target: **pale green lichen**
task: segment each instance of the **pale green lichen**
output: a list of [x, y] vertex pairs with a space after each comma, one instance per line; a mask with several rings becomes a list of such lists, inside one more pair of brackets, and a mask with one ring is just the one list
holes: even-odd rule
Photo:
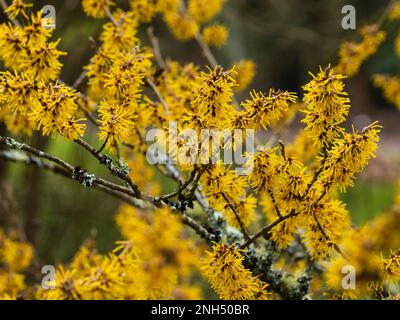
[[19, 150], [23, 149], [24, 145], [23, 143], [20, 143], [15, 140], [11, 138], [7, 137], [6, 140], [6, 145], [13, 149], [18, 150]]
[[73, 170], [72, 178], [78, 181], [85, 187], [92, 187], [93, 185], [96, 181], [96, 176], [93, 174], [88, 173], [85, 169], [79, 168], [75, 168], [74, 172]]

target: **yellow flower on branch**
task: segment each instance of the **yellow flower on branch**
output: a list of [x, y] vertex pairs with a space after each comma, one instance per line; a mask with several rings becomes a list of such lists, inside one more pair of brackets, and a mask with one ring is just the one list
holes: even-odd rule
[[215, 243], [212, 248], [212, 252], [206, 251], [206, 257], [203, 258], [201, 270], [214, 289], [222, 299], [229, 300], [251, 300], [256, 299], [263, 300], [268, 299], [270, 294], [266, 291], [268, 284], [263, 282], [258, 278], [252, 275], [251, 271], [247, 269], [243, 266], [243, 262], [244, 258], [240, 251], [235, 248], [234, 245], [218, 244]]
[[164, 19], [166, 23], [172, 32], [176, 39], [183, 41], [186, 41], [195, 38], [195, 37], [199, 30], [198, 24], [190, 17], [178, 12], [171, 11], [164, 14]]
[[205, 0], [188, 0], [188, 9], [189, 13], [198, 23], [202, 23], [206, 22], [210, 20], [220, 12], [226, 0], [215, 0], [211, 1]]
[[398, 251], [396, 252], [391, 252], [389, 258], [385, 259], [382, 258], [381, 263], [381, 272], [384, 278], [389, 282], [399, 283], [400, 281], [400, 252]]
[[386, 34], [384, 31], [380, 31], [377, 25], [370, 25], [362, 28], [360, 32], [362, 38], [361, 42], [343, 42], [340, 47], [339, 52], [339, 62], [335, 69], [337, 73], [343, 74], [349, 76], [354, 76], [359, 70], [362, 64], [372, 55], [376, 52], [382, 42], [385, 40]]
[[107, 12], [106, 12], [110, 7], [114, 5], [114, 2], [110, 0], [82, 0], [82, 6], [84, 11], [87, 15], [92, 17], [95, 18], [103, 18], [107, 16]]
[[100, 126], [99, 139], [105, 143], [107, 148], [114, 150], [122, 143], [128, 141], [131, 133], [134, 129], [135, 119], [129, 109], [123, 107], [116, 101], [111, 101], [103, 100], [100, 104], [98, 111], [100, 116]]
[[305, 94], [303, 100], [306, 105], [306, 109], [299, 110], [305, 114], [305, 118], [301, 121], [307, 125], [305, 129], [314, 140], [317, 146], [325, 146], [335, 138], [339, 137], [344, 129], [340, 125], [345, 120], [350, 108], [348, 94], [344, 90], [344, 85], [343, 80], [345, 77], [339, 74], [329, 67], [324, 70], [320, 66], [320, 72], [316, 75], [310, 73], [313, 79], [303, 87]]
[[25, 1], [23, 0], [12, 0], [12, 2], [10, 6], [4, 11], [7, 13], [8, 13], [11, 19], [14, 19], [20, 15], [21, 15], [27, 20], [29, 19], [27, 13], [26, 14], [26, 9], [31, 7], [34, 5], [31, 3], [25, 3]]

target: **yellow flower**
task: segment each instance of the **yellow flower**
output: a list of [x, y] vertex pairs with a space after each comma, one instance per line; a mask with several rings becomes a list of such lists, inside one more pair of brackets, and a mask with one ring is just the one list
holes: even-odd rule
[[115, 54], [120, 54], [125, 51], [130, 52], [138, 45], [139, 41], [136, 35], [137, 34], [138, 22], [137, 18], [133, 12], [124, 12], [118, 9], [113, 15], [114, 19], [118, 22], [117, 26], [110, 22], [104, 24], [103, 29], [100, 38], [103, 43], [103, 48], [106, 54], [114, 53]]
[[[253, 220], [254, 220], [254, 216], [255, 210], [257, 203], [257, 199], [252, 196], [248, 196], [244, 198], [234, 199], [231, 200], [233, 205], [234, 205], [240, 219], [245, 227], [248, 227]], [[238, 229], [240, 228], [238, 221], [232, 209], [226, 206], [224, 212], [224, 214], [229, 224]]]
[[384, 96], [387, 101], [393, 104], [400, 110], [400, 77], [398, 76], [392, 76], [381, 74], [375, 74], [373, 77], [373, 81], [375, 86], [381, 89], [382, 89], [383, 93]]
[[140, 92], [140, 89], [144, 82], [144, 78], [151, 65], [151, 55], [139, 52], [137, 53], [128, 53], [122, 52], [113, 56], [112, 65], [108, 71], [104, 76], [104, 86], [109, 92], [111, 96], [120, 99], [121, 101], [134, 100], [136, 95]]
[[27, 73], [33, 75], [38, 80], [56, 80], [58, 76], [61, 71], [62, 65], [59, 61], [60, 56], [66, 55], [66, 53], [56, 49], [60, 41], [60, 39], [54, 42], [47, 42], [42, 46], [33, 46], [30, 50], [30, 55], [25, 57], [22, 62], [23, 67]]
[[243, 263], [244, 258], [240, 251], [236, 249], [233, 245], [227, 246], [225, 243], [219, 244], [214, 243], [212, 252], [206, 251], [206, 256], [202, 262], [202, 268], [203, 273], [219, 296], [223, 299], [228, 300], [240, 300], [267, 299], [269, 295], [266, 291], [268, 284], [264, 283], [258, 278], [253, 276], [250, 270], [244, 268]]
[[12, 2], [10, 6], [4, 11], [7, 13], [8, 13], [11, 19], [14, 19], [21, 14], [27, 20], [28, 20], [28, 16], [26, 12], [26, 9], [31, 7], [34, 5], [31, 3], [25, 3], [24, 0], [12, 0]]
[[172, 11], [168, 11], [164, 16], [165, 21], [172, 32], [176, 39], [183, 41], [189, 40], [195, 37], [198, 32], [199, 28], [198, 24], [190, 17], [178, 12]]
[[335, 69], [337, 73], [343, 74], [348, 76], [352, 76], [356, 74], [359, 70], [362, 64], [372, 55], [376, 52], [380, 45], [385, 39], [386, 35], [384, 31], [379, 31], [377, 25], [364, 26], [366, 27], [361, 29], [360, 33], [362, 37], [362, 41], [357, 43], [358, 42], [343, 42], [340, 47], [339, 52], [339, 62]]
[[334, 248], [333, 246], [338, 244], [346, 229], [350, 228], [350, 223], [349, 214], [344, 204], [337, 200], [325, 201], [327, 202], [322, 201], [318, 204], [307, 205], [303, 212], [307, 216], [308, 224], [305, 234], [305, 242], [313, 259], [317, 260], [325, 258]]
[[5, 235], [0, 234], [0, 260], [3, 265], [4, 263], [8, 270], [18, 272], [26, 269], [30, 265], [32, 258], [33, 252], [32, 248], [29, 244], [16, 241], [4, 236]]
[[37, 124], [37, 128], [42, 130], [43, 135], [53, 135], [60, 134], [70, 140], [74, 140], [80, 137], [84, 134], [86, 126], [80, 122], [86, 119], [76, 119], [75, 117], [77, 113], [78, 107], [76, 103], [77, 95], [75, 91], [62, 84], [56, 83], [57, 84], [40, 85], [39, 89], [35, 92], [35, 96], [32, 100], [32, 108], [29, 114], [29, 119]]
[[285, 114], [288, 111], [290, 103], [294, 103], [297, 99], [297, 95], [291, 92], [271, 89], [267, 95], [260, 92], [252, 91], [250, 94], [251, 98], [242, 103], [242, 106], [247, 114], [252, 120], [254, 124], [257, 128], [262, 127], [265, 129], [269, 126], [275, 125]]
[[162, 1], [152, 0], [130, 0], [130, 4], [132, 12], [134, 12], [138, 17], [139, 21], [143, 22], [144, 23], [150, 23], [151, 21], [158, 11], [157, 2], [164, 2], [161, 0]]
[[16, 300], [18, 297], [19, 293], [21, 293], [26, 287], [24, 279], [24, 275], [18, 273], [12, 272], [8, 273], [2, 272], [0, 272], [0, 300]]
[[[204, 193], [208, 198], [212, 206], [217, 210], [224, 210], [222, 209], [230, 210], [227, 203], [224, 198], [224, 195], [232, 202], [244, 201], [246, 196], [246, 178], [243, 176], [238, 176], [235, 171], [225, 167], [222, 161], [218, 161], [211, 169], [206, 171], [202, 176], [200, 180]], [[253, 205], [247, 204], [251, 207]]]
[[180, 4], [180, 0], [158, 0], [157, 3], [157, 11], [158, 11], [165, 14], [165, 13], [174, 11], [178, 11], [179, 9]]
[[400, 3], [398, 0], [391, 5], [388, 16], [389, 20], [396, 20], [400, 19]]
[[27, 45], [31, 44], [34, 46], [43, 46], [47, 40], [52, 34], [52, 29], [47, 29], [43, 27], [43, 23], [44, 23], [42, 16], [42, 12], [39, 12], [35, 15], [31, 14], [31, 23], [25, 26], [23, 29], [24, 34], [27, 40]]
[[202, 23], [206, 22], [210, 20], [220, 12], [225, 1], [226, 0], [215, 0], [211, 1], [205, 0], [188, 0], [188, 9], [189, 13], [198, 23]]
[[228, 29], [223, 25], [219, 24], [217, 24], [210, 26], [206, 27], [203, 31], [203, 37], [205, 42], [210, 45], [218, 47], [221, 47], [225, 45], [227, 41], [229, 33]]
[[249, 85], [253, 80], [254, 79], [256, 66], [254, 62], [250, 60], [242, 60], [240, 61], [235, 63], [235, 68], [236, 74], [234, 78], [238, 85], [236, 86], [234, 90], [240, 92], [238, 91], [242, 91], [248, 87]]
[[332, 148], [328, 153], [326, 160], [322, 156], [320, 159], [323, 163], [321, 175], [321, 180], [330, 186], [337, 186], [343, 191], [349, 186], [353, 184], [354, 175], [364, 169], [370, 159], [374, 157], [379, 139], [378, 133], [380, 132], [381, 127], [377, 123], [373, 123], [368, 127], [363, 130], [363, 132], [359, 133], [355, 131], [352, 133], [344, 133], [343, 138], [341, 139], [336, 139]]
[[134, 116], [129, 109], [123, 107], [116, 101], [111, 101], [103, 100], [100, 104], [98, 111], [100, 116], [100, 127], [99, 138], [106, 143], [106, 147], [113, 150], [119, 146], [122, 142], [127, 142], [129, 138], [131, 133], [134, 129], [135, 120]]
[[350, 108], [348, 94], [344, 90], [344, 84], [342, 80], [344, 76], [337, 74], [329, 67], [324, 70], [320, 66], [320, 71], [316, 76], [310, 73], [313, 79], [306, 85], [302, 88], [306, 91], [303, 100], [306, 104], [306, 108], [300, 111], [304, 113], [306, 117], [301, 121], [306, 124], [306, 130], [314, 140], [316, 145], [321, 146], [325, 146], [333, 139], [339, 136], [343, 129], [339, 125], [344, 122]]
[[381, 272], [383, 276], [384, 279], [389, 282], [393, 282], [397, 283], [400, 282], [400, 256], [399, 252], [391, 252], [390, 257], [386, 259], [381, 258]]
[[4, 62], [6, 67], [13, 68], [17, 70], [21, 70], [21, 64], [26, 55], [26, 49], [25, 45], [26, 41], [25, 35], [21, 27], [15, 27], [10, 24], [0, 24], [0, 54], [1, 58]]
[[192, 104], [194, 109], [197, 110], [197, 114], [203, 119], [203, 123], [208, 127], [219, 127], [223, 121], [230, 118], [234, 109], [230, 104], [233, 96], [233, 87], [235, 86], [235, 82], [231, 76], [232, 72], [231, 70], [225, 71], [221, 66], [216, 66], [212, 70], [208, 68], [209, 73], [202, 72], [201, 75], [202, 82], [196, 93]]
[[272, 149], [267, 149], [262, 151], [258, 151], [249, 157], [246, 163], [247, 172], [249, 173], [248, 178], [250, 182], [253, 189], [257, 192], [264, 191], [269, 188], [272, 189], [278, 181], [277, 182], [276, 176], [282, 163], [276, 153], [276, 148]]
[[103, 18], [107, 16], [106, 9], [108, 9], [115, 4], [114, 3], [114, 2], [110, 0], [82, 0], [82, 6], [84, 11], [87, 15], [92, 17], [95, 18]]

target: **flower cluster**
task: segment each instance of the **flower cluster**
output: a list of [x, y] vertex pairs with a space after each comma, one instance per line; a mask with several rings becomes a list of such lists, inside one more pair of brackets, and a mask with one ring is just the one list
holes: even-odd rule
[[214, 244], [212, 252], [206, 252], [207, 256], [203, 259], [202, 266], [202, 270], [214, 289], [222, 299], [233, 300], [244, 300], [253, 299], [264, 300], [268, 298], [268, 294], [265, 290], [268, 286], [268, 285], [252, 275], [250, 270], [244, 268], [243, 263], [244, 258], [240, 251], [223, 243], [221, 244]]
[[33, 253], [33, 249], [29, 244], [17, 241], [14, 238], [7, 235], [0, 229], [0, 300], [17, 299], [22, 291], [26, 289], [25, 278], [24, 274], [22, 272], [26, 270], [31, 263]]
[[[228, 27], [212, 21], [222, 9], [225, 0], [130, 0], [122, 10], [114, 0], [82, 0], [83, 11], [92, 18], [105, 19], [95, 51], [73, 88], [59, 79], [62, 66], [60, 59], [65, 53], [57, 49], [60, 40], [52, 40], [52, 32], [42, 27], [41, 13], [29, 15], [32, 4], [21, 0], [13, 0], [7, 11], [10, 21], [0, 25], [0, 57], [7, 70], [0, 72], [0, 117], [11, 134], [29, 136], [36, 130], [46, 137], [59, 135], [78, 144], [98, 160], [110, 176], [110, 180], [93, 174], [88, 170], [8, 137], [0, 136], [0, 144], [11, 150], [0, 150], [1, 159], [25, 163], [77, 180], [87, 187], [94, 187], [124, 202], [114, 218], [123, 238], [112, 252], [101, 254], [95, 248], [93, 239], [86, 240], [70, 262], [57, 265], [55, 278], [46, 284], [53, 290], [26, 284], [23, 272], [29, 267], [34, 253], [32, 247], [0, 231], [0, 298], [13, 299], [20, 297], [43, 299], [200, 299], [204, 294], [196, 282], [201, 272], [221, 299], [266, 299], [271, 297], [302, 298], [309, 294], [319, 298], [326, 291], [331, 298], [394, 297], [400, 275], [399, 236], [394, 230], [399, 226], [399, 194], [392, 211], [359, 228], [352, 226], [349, 211], [339, 195], [352, 186], [356, 177], [376, 154], [381, 127], [376, 121], [361, 130], [346, 130], [344, 124], [348, 117], [350, 101], [345, 85], [346, 77], [354, 75], [385, 39], [385, 33], [374, 25], [361, 29], [362, 41], [358, 43], [344, 43], [339, 51], [340, 60], [338, 66], [319, 69], [303, 87], [303, 94], [272, 88], [262, 91], [252, 90], [242, 101], [234, 95], [247, 89], [255, 75], [255, 63], [244, 59], [227, 69], [216, 62], [209, 46], [223, 46], [229, 39]], [[151, 23], [158, 15], [162, 18], [177, 40], [196, 40], [209, 62], [208, 67], [163, 58], [152, 28], [147, 29], [152, 48], [144, 46], [139, 38], [139, 26]], [[400, 107], [400, 81], [394, 76], [374, 75], [374, 81], [388, 100]], [[346, 291], [341, 287], [342, 269], [347, 263], [356, 267], [360, 285], [356, 290]], [[240, 172], [237, 164], [213, 160], [230, 146], [245, 160], [245, 170]], [[151, 129], [164, 129], [172, 125], [177, 129], [164, 137], [158, 132], [155, 139], [162, 146], [153, 154], [146, 138]], [[240, 147], [246, 130], [257, 133], [257, 139], [268, 137], [267, 143], [257, 141], [256, 150], [244, 152]], [[284, 142], [279, 133], [300, 117], [301, 130], [293, 137]], [[161, 153], [174, 161], [149, 165], [149, 155], [161, 157]], [[216, 135], [200, 137], [208, 143], [198, 146], [197, 136], [204, 130]], [[160, 182], [160, 175], [176, 181], [176, 189], [171, 191], [171, 183]], [[239, 131], [240, 135], [227, 140], [225, 132]], [[389, 17], [397, 20], [398, 7], [392, 7]], [[97, 137], [99, 149], [87, 143]], [[211, 139], [219, 140], [218, 148], [210, 147]], [[175, 144], [163, 145], [164, 139], [174, 140]], [[89, 120], [94, 130], [85, 130]], [[199, 234], [206, 243], [194, 240]]]
[[68, 266], [58, 266], [55, 281], [49, 281], [47, 285], [54, 288], [52, 290], [38, 289], [35, 294], [40, 299], [61, 299], [65, 300], [86, 299], [201, 299], [200, 289], [190, 283], [190, 275], [196, 266], [199, 253], [193, 242], [183, 237], [181, 223], [177, 217], [173, 217], [168, 211], [162, 210], [154, 213], [152, 222], [146, 214], [127, 206], [122, 206], [115, 219], [126, 240], [120, 242], [117, 248], [110, 253], [105, 255], [100, 254], [95, 250], [93, 241], [89, 240], [82, 246]]
[[338, 64], [335, 68], [337, 72], [348, 76], [352, 76], [356, 74], [359, 70], [362, 64], [372, 55], [376, 52], [382, 42], [385, 40], [386, 34], [384, 31], [379, 30], [378, 25], [369, 25], [362, 28], [360, 32], [362, 39], [360, 42], [343, 42], [340, 47], [339, 52], [339, 58], [340, 60]]
[[373, 81], [375, 86], [381, 89], [382, 89], [384, 97], [390, 102], [393, 104], [400, 110], [400, 96], [399, 92], [400, 88], [400, 77], [398, 76], [392, 76], [381, 74], [377, 74], [373, 76]]

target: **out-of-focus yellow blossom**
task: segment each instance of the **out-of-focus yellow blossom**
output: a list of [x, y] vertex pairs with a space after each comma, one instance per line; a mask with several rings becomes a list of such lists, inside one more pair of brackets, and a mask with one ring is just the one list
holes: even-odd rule
[[391, 252], [389, 257], [385, 259], [382, 258], [382, 262], [381, 271], [382, 274], [384, 279], [389, 282], [393, 282], [397, 283], [400, 282], [400, 255], [399, 251], [395, 252]]
[[228, 29], [223, 25], [219, 24], [215, 24], [204, 28], [203, 33], [203, 38], [205, 42], [209, 45], [217, 47], [221, 47], [225, 45], [226, 44], [228, 39], [229, 33]]
[[198, 23], [202, 23], [206, 22], [210, 20], [220, 12], [226, 0], [215, 0], [211, 1], [205, 0], [188, 0], [188, 9], [189, 13]]
[[380, 31], [377, 25], [370, 25], [362, 28], [360, 32], [362, 38], [361, 42], [343, 42], [340, 47], [339, 52], [339, 62], [335, 69], [337, 73], [343, 74], [349, 76], [354, 76], [359, 70], [362, 64], [372, 55], [376, 52], [382, 42], [385, 40], [386, 34], [384, 31]]
[[145, 156], [140, 154], [136, 154], [132, 157], [126, 156], [128, 168], [136, 168], [130, 172], [130, 176], [135, 182], [143, 192], [156, 195], [160, 193], [161, 187], [159, 183], [154, 180], [155, 175], [155, 171], [152, 166], [148, 165], [147, 160]]
[[400, 110], [400, 77], [398, 76], [392, 76], [381, 74], [374, 74], [373, 79], [374, 85], [382, 90], [383, 94], [387, 101], [393, 104]]
[[146, 212], [140, 211], [128, 206], [123, 206], [120, 210], [116, 217], [117, 224], [120, 226], [122, 233], [126, 239], [130, 240], [135, 247], [140, 248], [139, 256], [143, 262], [139, 265], [145, 275], [141, 280], [151, 299], [160, 298], [167, 298], [171, 295], [179, 280], [179, 277], [184, 277], [189, 276], [194, 266], [196, 266], [199, 253], [194, 244], [191, 240], [185, 238], [183, 234], [182, 225], [177, 216], [172, 216], [168, 210], [161, 210], [154, 212], [152, 218]]
[[0, 300], [17, 299], [19, 295], [21, 295], [26, 288], [24, 275], [21, 272], [26, 270], [31, 263], [33, 253], [33, 249], [29, 244], [15, 240], [4, 233], [2, 229], [0, 229]]
[[107, 14], [106, 10], [107, 10], [111, 9], [109, 8], [115, 4], [112, 0], [82, 0], [82, 6], [84, 11], [87, 15], [92, 17], [95, 18], [103, 18], [107, 16]]
[[10, 272], [6, 273], [0, 272], [0, 300], [16, 300], [19, 296], [19, 295], [26, 287], [25, 282], [24, 275], [13, 272]]
[[157, 12], [157, 7], [156, 0], [130, 0], [131, 9], [138, 17], [141, 22], [147, 23], [151, 22], [151, 21], [156, 14]]
[[399, 1], [395, 1], [391, 6], [389, 10], [389, 12], [388, 16], [389, 20], [396, 20], [400, 19], [400, 3]]
[[235, 63], [234, 62], [236, 74], [233, 77], [238, 85], [233, 89], [238, 92], [242, 91], [247, 88], [252, 81], [253, 81], [256, 71], [256, 66], [254, 62], [250, 60], [241, 60]]
[[286, 146], [286, 153], [290, 156], [297, 158], [304, 163], [306, 163], [316, 157], [318, 153], [318, 148], [314, 145], [314, 140], [310, 137], [308, 132], [304, 130], [300, 130], [296, 136], [295, 140], [290, 144]]
[[165, 21], [175, 37], [179, 40], [184, 41], [190, 40], [196, 36], [199, 30], [198, 24], [190, 17], [179, 12], [171, 11], [172, 12], [167, 12], [164, 16]]

